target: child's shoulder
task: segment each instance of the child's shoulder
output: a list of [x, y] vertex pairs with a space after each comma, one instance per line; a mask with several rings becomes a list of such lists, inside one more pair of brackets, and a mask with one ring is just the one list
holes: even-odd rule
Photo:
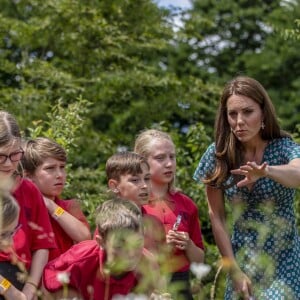
[[59, 270], [63, 269], [74, 270], [74, 269], [83, 270], [92, 269], [99, 266], [99, 259], [104, 255], [100, 255], [102, 250], [99, 246], [95, 240], [86, 240], [81, 242], [74, 245], [65, 252], [56, 258], [48, 262], [46, 269], [49, 270]]
[[26, 178], [21, 178], [18, 183], [18, 187], [17, 185], [15, 192], [19, 192], [34, 193], [39, 193], [39, 191], [35, 184], [30, 180]]
[[28, 205], [32, 207], [39, 206], [41, 205], [38, 203], [43, 203], [42, 196], [41, 192], [38, 189], [34, 183], [30, 180], [23, 178], [22, 178], [13, 193], [14, 196], [18, 201], [20, 205]]
[[170, 193], [170, 195], [171, 199], [175, 201], [177, 200], [184, 201], [188, 203], [190, 203], [194, 204], [194, 202], [189, 196], [185, 194], [181, 191], [176, 191], [172, 193]]
[[98, 244], [96, 240], [85, 240], [74, 245], [62, 255], [65, 256], [61, 259], [77, 261], [87, 260], [94, 257], [99, 257], [99, 253], [102, 251]]
[[180, 191], [175, 191], [177, 192], [170, 193], [170, 195], [171, 199], [175, 202], [176, 206], [185, 207], [186, 210], [193, 210], [197, 209], [196, 203], [188, 196], [182, 192]]

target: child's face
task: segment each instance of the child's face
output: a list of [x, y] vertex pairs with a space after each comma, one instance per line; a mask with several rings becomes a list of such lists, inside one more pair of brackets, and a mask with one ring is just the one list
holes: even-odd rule
[[135, 202], [139, 207], [147, 203], [149, 198], [150, 192], [150, 172], [148, 166], [145, 164], [141, 164], [142, 173], [134, 175], [130, 174], [122, 175], [120, 176], [120, 180], [117, 182], [115, 187], [119, 196], [128, 200]]
[[34, 174], [31, 178], [45, 197], [52, 199], [61, 194], [63, 190], [66, 180], [65, 162], [49, 157], [39, 166], [37, 168]]
[[132, 230], [119, 230], [111, 233], [107, 236], [105, 243], [105, 247], [107, 258], [106, 265], [109, 269], [111, 273], [116, 275], [135, 270], [140, 261], [142, 254], [144, 244], [144, 240], [142, 232], [136, 232]]
[[20, 160], [22, 157], [23, 153], [21, 147], [20, 148], [21, 145], [19, 141], [15, 140], [7, 145], [0, 147], [0, 159], [4, 161], [0, 163], [0, 176], [3, 177], [9, 177], [13, 175], [13, 174], [16, 170]]
[[4, 227], [0, 230], [0, 251], [5, 251], [10, 249], [13, 244], [13, 237], [16, 232], [19, 228], [18, 223], [18, 218], [16, 218], [12, 223]]
[[160, 186], [169, 184], [174, 178], [176, 170], [176, 156], [174, 144], [170, 141], [166, 139], [154, 139], [151, 144], [148, 158], [148, 162], [150, 166], [151, 180], [153, 185]]

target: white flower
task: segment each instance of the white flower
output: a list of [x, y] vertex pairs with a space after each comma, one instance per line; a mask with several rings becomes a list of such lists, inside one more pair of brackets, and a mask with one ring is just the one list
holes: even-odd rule
[[69, 279], [70, 274], [66, 272], [61, 272], [57, 274], [57, 280], [62, 284], [68, 284], [70, 281], [70, 277]]
[[204, 277], [210, 272], [211, 268], [210, 266], [205, 264], [199, 263], [191, 263], [190, 268], [191, 272], [200, 280]]

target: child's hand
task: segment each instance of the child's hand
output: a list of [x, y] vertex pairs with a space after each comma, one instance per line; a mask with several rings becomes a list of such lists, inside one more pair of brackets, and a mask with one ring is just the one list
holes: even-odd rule
[[44, 196], [43, 195], [44, 202], [49, 213], [52, 214], [54, 212], [55, 208], [56, 204], [55, 206], [55, 202], [48, 198]]
[[166, 236], [167, 244], [172, 244], [177, 248], [181, 250], [186, 250], [190, 243], [190, 238], [188, 232], [170, 230], [169, 231]]

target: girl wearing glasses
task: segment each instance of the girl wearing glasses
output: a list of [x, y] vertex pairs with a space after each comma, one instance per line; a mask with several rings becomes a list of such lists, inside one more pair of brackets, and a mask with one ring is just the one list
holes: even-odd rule
[[[39, 285], [43, 269], [48, 260], [48, 255], [49, 249], [56, 248], [48, 213], [41, 194], [34, 184], [28, 180], [24, 179], [17, 171], [19, 163], [24, 154], [21, 148], [21, 136], [19, 128], [15, 119], [12, 115], [5, 111], [0, 111], [0, 179], [11, 178], [14, 185], [11, 191], [20, 206], [19, 222], [22, 226], [13, 236], [14, 247], [18, 257], [22, 258], [28, 273], [27, 279], [22, 290], [28, 300], [36, 299], [36, 291]], [[0, 261], [10, 261], [10, 255], [2, 250], [0, 253]]]

